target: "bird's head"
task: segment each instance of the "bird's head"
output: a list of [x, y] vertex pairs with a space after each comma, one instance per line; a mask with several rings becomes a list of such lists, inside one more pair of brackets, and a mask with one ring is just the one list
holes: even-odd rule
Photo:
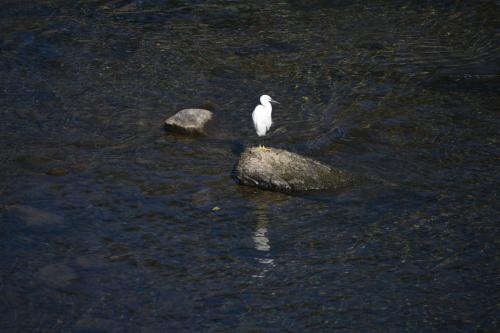
[[272, 103], [278, 103], [278, 104], [280, 103], [274, 100], [268, 95], [262, 95], [260, 98], [261, 105], [262, 104], [264, 104], [269, 102]]

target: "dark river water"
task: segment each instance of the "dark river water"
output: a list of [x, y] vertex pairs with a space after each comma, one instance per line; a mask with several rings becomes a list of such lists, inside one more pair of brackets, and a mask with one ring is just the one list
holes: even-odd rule
[[[287, 1], [33, 0], [1, 0], [0, 10], [0, 328], [1, 332], [496, 332], [500, 331], [500, 226], [499, 222], [500, 140], [500, 9], [495, 1]], [[288, 195], [240, 186], [233, 173], [243, 148], [258, 144], [250, 114], [263, 93], [281, 102], [273, 111], [274, 124], [264, 144], [286, 149], [371, 179], [343, 190]], [[216, 114], [205, 136], [187, 137], [166, 132], [162, 122], [182, 108], [203, 106]]]

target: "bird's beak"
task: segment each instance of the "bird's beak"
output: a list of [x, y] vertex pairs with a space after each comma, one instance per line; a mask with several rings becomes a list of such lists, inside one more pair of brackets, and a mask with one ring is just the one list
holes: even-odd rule
[[269, 101], [272, 103], [280, 104], [280, 103], [272, 99]]

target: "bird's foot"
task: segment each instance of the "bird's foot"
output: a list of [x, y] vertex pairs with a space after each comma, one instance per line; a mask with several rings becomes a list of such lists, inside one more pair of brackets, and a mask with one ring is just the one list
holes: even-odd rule
[[258, 148], [263, 151], [267, 152], [271, 151], [271, 149], [266, 147], [262, 145], [258, 145], [260, 146]]

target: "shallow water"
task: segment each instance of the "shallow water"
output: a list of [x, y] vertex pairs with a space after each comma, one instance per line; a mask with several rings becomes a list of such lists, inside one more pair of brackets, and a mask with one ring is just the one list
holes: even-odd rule
[[[46, 331], [144, 331], [209, 331], [482, 332], [498, 330], [500, 281], [498, 188], [499, 184], [499, 10], [494, 1], [458, 2], [309, 1], [253, 2], [128, 0], [102, 1], [41, 0], [32, 2], [4, 1], [0, 13], [0, 207], [0, 327], [9, 332]], [[273, 112], [274, 125], [265, 145], [287, 149], [376, 180], [341, 191], [288, 195], [239, 186], [232, 175], [242, 149], [258, 143], [249, 114], [264, 92], [281, 102]], [[190, 138], [164, 132], [163, 121], [181, 108], [199, 106], [213, 108], [216, 116], [205, 137]]]

